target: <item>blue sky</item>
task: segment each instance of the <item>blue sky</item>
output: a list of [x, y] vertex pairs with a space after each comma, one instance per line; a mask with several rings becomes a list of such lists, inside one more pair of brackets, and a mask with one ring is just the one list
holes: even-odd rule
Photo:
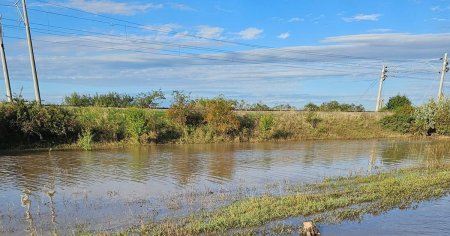
[[[95, 94], [111, 91], [133, 94], [160, 89], [168, 94], [173, 90], [183, 90], [195, 97], [212, 97], [221, 94], [234, 99], [243, 99], [252, 102], [262, 101], [272, 105], [288, 103], [300, 107], [309, 102], [321, 103], [325, 101], [336, 100], [349, 103], [360, 103], [370, 110], [374, 109], [380, 71], [384, 63], [390, 68], [383, 92], [384, 100], [397, 94], [407, 94], [417, 105], [437, 95], [439, 70], [441, 66], [440, 57], [450, 49], [450, 1], [438, 0], [423, 0], [359, 1], [355, 0], [297, 1], [289, 0], [267, 1], [173, 1], [73, 0], [27, 0], [43, 101], [50, 103], [60, 103], [65, 95], [75, 92]], [[24, 97], [30, 99], [34, 98], [24, 30], [12, 0], [1, 0], [0, 11], [3, 17], [5, 44], [14, 93], [18, 94], [21, 90]], [[0, 82], [0, 93], [4, 98], [4, 85]]]

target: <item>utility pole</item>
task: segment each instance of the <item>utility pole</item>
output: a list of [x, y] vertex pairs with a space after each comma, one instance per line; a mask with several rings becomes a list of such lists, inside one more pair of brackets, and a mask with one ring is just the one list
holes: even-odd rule
[[2, 16], [0, 16], [0, 43], [1, 47], [0, 51], [2, 63], [3, 71], [5, 82], [6, 94], [8, 101], [8, 102], [12, 102], [12, 96], [10, 82], [9, 78], [9, 74], [7, 64], [5, 52], [3, 38], [3, 33]]
[[27, 9], [26, 4], [26, 0], [22, 0], [23, 14], [23, 18], [26, 29], [28, 45], [29, 49], [30, 59], [31, 66], [33, 79], [35, 92], [35, 98], [38, 105], [41, 105], [41, 101], [39, 85], [34, 55], [33, 47], [29, 23]]
[[446, 73], [447, 72], [449, 71], [448, 62], [448, 55], [449, 54], [445, 53], [443, 58], [440, 59], [443, 61], [442, 69], [440, 73], [441, 74], [440, 81], [438, 96], [438, 101], [442, 101], [441, 100], [443, 96], [443, 89], [444, 81]]
[[376, 109], [375, 111], [378, 112], [382, 107], [383, 103], [381, 99], [382, 92], [382, 88], [384, 80], [387, 78], [387, 66], [383, 65], [381, 73], [379, 87], [377, 100]]

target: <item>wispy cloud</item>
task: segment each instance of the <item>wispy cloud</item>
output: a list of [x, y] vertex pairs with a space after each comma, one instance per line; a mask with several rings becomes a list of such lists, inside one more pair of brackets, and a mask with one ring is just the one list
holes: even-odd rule
[[[332, 99], [340, 101], [364, 103], [368, 109], [373, 107], [376, 91], [370, 91], [364, 101], [358, 100], [369, 85], [378, 78], [381, 63], [388, 63], [388, 66], [421, 71], [419, 75], [405, 75], [424, 78], [421, 80], [409, 80], [397, 72], [385, 92], [386, 97], [402, 92], [418, 103], [424, 96], [423, 86], [428, 88], [437, 74], [429, 68], [428, 62], [440, 67], [439, 58], [444, 51], [450, 48], [450, 34], [392, 34], [372, 34], [350, 35], [326, 38], [318, 46], [300, 46], [280, 48], [257, 49], [230, 53], [217, 53], [205, 52], [199, 55], [184, 54], [182, 47], [179, 54], [162, 55], [161, 51], [148, 48], [149, 44], [137, 43], [122, 39], [117, 39], [114, 44], [108, 39], [98, 39], [106, 42], [85, 41], [96, 38], [83, 36], [69, 37], [51, 36], [36, 36], [36, 56], [41, 75], [41, 81], [46, 90], [45, 99], [55, 96], [62, 96], [75, 91], [85, 93], [114, 91], [131, 93], [160, 88], [164, 91], [177, 90], [192, 91], [195, 96], [224, 94], [241, 99], [260, 100], [265, 97], [267, 103], [283, 101], [292, 105], [302, 105], [302, 101], [316, 95], [313, 100], [318, 103]], [[29, 75], [23, 68], [28, 62], [27, 46], [22, 42], [11, 44], [10, 71], [16, 79], [13, 86], [17, 88], [24, 85], [24, 95], [32, 94], [33, 88], [28, 79]], [[338, 84], [352, 87], [344, 92], [335, 91], [330, 88]], [[208, 47], [206, 40], [199, 40], [196, 45]], [[136, 40], [149, 40], [148, 36], [135, 36]], [[61, 41], [68, 44], [48, 43], [44, 41]], [[82, 42], [91, 46], [85, 48], [77, 45]], [[58, 88], [49, 92], [49, 84]], [[286, 63], [287, 58], [296, 66]], [[399, 59], [409, 59], [400, 63]], [[76, 47], [78, 53], [72, 53]], [[208, 60], [212, 57], [218, 60]]]
[[450, 6], [445, 7], [441, 6], [433, 6], [429, 9], [436, 12], [440, 12], [450, 10]]
[[197, 27], [198, 33], [197, 31], [197, 36], [207, 38], [221, 38], [224, 31], [224, 29], [220, 27], [215, 27], [204, 25]]
[[132, 15], [150, 10], [161, 9], [165, 6], [163, 4], [155, 3], [144, 3], [146, 4], [139, 3], [125, 2], [121, 2], [110, 0], [70, 0], [64, 3], [58, 2], [55, 3], [66, 5], [65, 6], [77, 9], [94, 13], [114, 14], [121, 15]]
[[190, 6], [186, 5], [187, 4], [177, 3], [168, 3], [169, 6], [174, 9], [182, 11], [195, 11], [195, 9]]
[[299, 17], [294, 17], [290, 18], [287, 22], [289, 23], [300, 22], [304, 21], [304, 19]]
[[448, 21], [448, 19], [444, 18], [439, 18], [436, 17], [431, 19], [432, 21], [436, 21], [441, 22]]
[[215, 9], [218, 11], [229, 14], [234, 12], [233, 10], [229, 9], [227, 9], [219, 5], [215, 5], [214, 8]]
[[264, 30], [257, 28], [251, 27], [246, 29], [245, 29], [237, 33], [236, 34], [240, 36], [241, 39], [247, 40], [251, 40], [259, 38], [261, 34], [262, 34]]
[[289, 38], [290, 37], [290, 33], [288, 32], [284, 33], [283, 33], [277, 36], [277, 38], [282, 39], [284, 40]]
[[170, 24], [152, 25], [148, 25], [141, 27], [142, 29], [150, 31], [155, 31], [159, 34], [165, 34], [165, 35], [170, 33], [176, 29], [182, 28], [183, 27], [179, 25], [174, 23], [168, 23]]
[[378, 21], [381, 14], [358, 14], [351, 17], [345, 17], [341, 19], [345, 21], [346, 22], [350, 22], [367, 21]]
[[287, 18], [277, 17], [272, 17], [271, 19], [274, 21], [285, 23], [289, 23], [302, 22], [304, 21], [304, 18], [297, 17], [293, 17], [286, 19]]
[[376, 29], [372, 29], [366, 31], [369, 33], [388, 33], [393, 31], [392, 29], [386, 28], [378, 28]]

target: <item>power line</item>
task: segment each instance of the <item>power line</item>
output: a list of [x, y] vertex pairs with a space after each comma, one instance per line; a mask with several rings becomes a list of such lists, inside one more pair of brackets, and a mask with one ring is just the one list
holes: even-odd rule
[[[278, 65], [290, 67], [295, 68], [309, 69], [325, 71], [339, 72], [344, 73], [345, 71], [338, 70], [334, 70], [319, 68], [314, 68], [314, 66], [307, 66], [309, 67], [304, 66], [288, 64], [283, 64], [271, 62], [264, 62], [247, 60], [229, 59], [225, 59], [214, 57], [210, 57], [212, 56], [206, 57], [201, 54], [183, 52], [192, 56], [201, 56], [200, 60], [201, 59], [211, 59], [215, 60], [226, 61], [235, 63], [237, 62], [251, 64], [265, 64]], [[180, 52], [175, 50], [151, 47], [138, 47], [138, 49], [149, 49], [153, 50], [164, 51], [177, 54], [180, 56]], [[119, 45], [123, 45], [123, 43], [105, 41], [101, 40], [90, 39], [82, 38], [82, 40], [86, 41], [104, 43], [114, 44]], [[34, 31], [41, 32], [45, 32], [49, 31], [46, 29], [39, 29], [33, 28]], [[21, 28], [20, 26], [6, 25], [6, 27], [15, 28]], [[49, 34], [59, 36], [67, 36], [65, 35], [51, 33], [46, 33]], [[113, 50], [115, 49], [120, 50], [127, 50], [120, 48], [106, 48]], [[90, 45], [84, 45], [77, 44], [78, 46], [82, 46], [95, 47]], [[70, 45], [74, 45], [72, 42]], [[100, 48], [105, 48], [104, 46]], [[172, 55], [174, 54], [169, 54]], [[297, 60], [300, 61], [302, 60]], [[341, 68], [343, 67], [338, 67]]]
[[[126, 23], [128, 24], [119, 24], [106, 21], [100, 20], [77, 16], [67, 14], [59, 13], [44, 10], [32, 9], [35, 11], [67, 17], [78, 19], [91, 21], [110, 25], [115, 26], [121, 26], [139, 29], [147, 29], [147, 30], [165, 33], [174, 33], [189, 37], [201, 39], [242, 46], [261, 49], [276, 49], [272, 47], [255, 44], [244, 43], [227, 40], [220, 39], [190, 34], [173, 30], [169, 30], [149, 28], [144, 28], [148, 26], [140, 23], [139, 23], [108, 16], [103, 15], [86, 11], [57, 4], [46, 1], [36, 0], [36, 1], [61, 8], [68, 9], [74, 11], [81, 12], [103, 18], [120, 22]], [[314, 52], [302, 51], [283, 48], [281, 49], [277, 49], [285, 52], [291, 52], [308, 54], [315, 55], [319, 55], [331, 57], [351, 59], [358, 59], [371, 60], [386, 61], [381, 59], [354, 56], [333, 54], [326, 54]], [[400, 61], [404, 62], [404, 59], [400, 60], [392, 59], [388, 61]]]
[[[105, 36], [112, 39], [119, 39], [125, 41], [129, 41], [139, 43], [149, 43], [149, 42], [165, 46], [176, 48], [187, 48], [201, 50], [216, 52], [233, 54], [238, 55], [262, 56], [272, 58], [279, 60], [286, 60], [296, 62], [317, 62], [317, 60], [307, 59], [294, 58], [290, 57], [276, 57], [268, 55], [251, 52], [238, 52], [226, 50], [211, 48], [188, 45], [184, 44], [172, 43], [157, 41], [148, 39], [144, 40], [139, 40], [129, 38], [124, 40], [122, 35], [107, 34], [99, 32], [76, 29], [72, 28], [62, 27], [52, 25], [48, 25], [39, 23], [33, 23], [33, 25], [39, 25], [44, 27], [48, 27], [55, 28], [72, 31], [87, 33], [82, 36], [92, 36], [88, 34], [91, 34]], [[340, 66], [348, 66], [366, 68], [373, 68], [373, 66], [363, 64], [347, 63], [327, 62], [330, 64], [334, 64]], [[51, 31], [63, 33], [68, 33], [63, 31], [57, 30], [51, 30]], [[38, 29], [40, 28], [33, 27], [33, 29]], [[41, 30], [50, 30], [41, 28]], [[6, 20], [13, 21], [12, 19], [8, 19]], [[75, 34], [75, 35], [79, 36], [79, 34]], [[60, 36], [65, 36], [64, 34]]]

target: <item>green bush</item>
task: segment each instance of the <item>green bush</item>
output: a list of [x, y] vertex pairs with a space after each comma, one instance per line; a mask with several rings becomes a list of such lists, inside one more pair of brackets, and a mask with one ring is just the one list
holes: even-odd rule
[[270, 138], [270, 134], [275, 122], [274, 118], [272, 114], [265, 114], [267, 115], [262, 115], [259, 120], [259, 128], [260, 138], [264, 140], [266, 140]]
[[365, 109], [362, 105], [348, 104], [344, 103], [340, 104], [340, 103], [336, 101], [332, 101], [330, 102], [326, 102], [321, 104], [318, 110], [320, 111], [331, 112], [363, 112], [366, 110]]
[[159, 104], [158, 100], [166, 99], [162, 91], [158, 90], [147, 93], [141, 93], [134, 97], [129, 95], [116, 93], [117, 92], [110, 92], [106, 94], [97, 94], [93, 96], [87, 95], [81, 95], [77, 93], [73, 93], [70, 95], [65, 97], [64, 102], [65, 105], [81, 107], [93, 106], [100, 107], [117, 107], [122, 108], [129, 107], [154, 108], [158, 106]]
[[319, 106], [316, 105], [316, 104], [309, 102], [311, 103], [306, 104], [303, 109], [306, 111], [317, 111], [319, 110]]
[[385, 107], [385, 110], [394, 111], [399, 109], [412, 107], [412, 103], [411, 102], [405, 95], [401, 96], [402, 95], [396, 95], [398, 96], [391, 97], [387, 103]]
[[64, 143], [71, 142], [75, 140], [80, 129], [79, 124], [76, 122], [74, 114], [68, 110], [57, 106], [38, 106], [33, 103], [29, 103], [23, 100], [17, 100], [11, 104], [5, 104], [0, 106], [1, 127], [2, 133], [0, 136], [2, 144], [15, 143], [27, 144], [42, 143]]
[[90, 129], [85, 129], [87, 130], [83, 130], [79, 136], [78, 140], [77, 142], [80, 147], [85, 150], [88, 151], [92, 150], [93, 139], [93, 135]]

